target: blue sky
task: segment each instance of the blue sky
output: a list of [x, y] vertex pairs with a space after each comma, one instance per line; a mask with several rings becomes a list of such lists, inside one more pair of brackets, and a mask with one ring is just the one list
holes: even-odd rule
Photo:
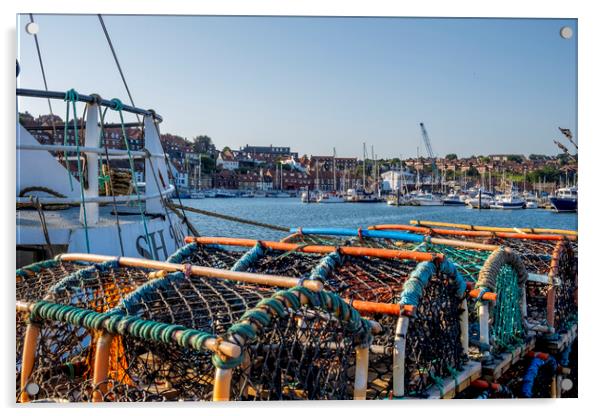
[[[560, 153], [551, 140], [559, 137], [558, 125], [576, 130], [576, 85], [577, 24], [576, 20], [461, 19], [148, 16], [106, 16], [105, 21], [137, 106], [154, 109], [165, 118], [161, 130], [190, 138], [202, 133], [211, 136], [218, 148], [228, 145], [234, 148], [247, 144], [289, 146], [303, 154], [331, 154], [334, 146], [339, 156], [362, 156], [362, 142], [373, 145], [378, 156], [415, 156], [418, 148], [425, 155], [418, 122], [426, 124], [435, 154], [441, 156], [452, 152], [462, 156], [497, 153]], [[96, 16], [33, 15], [40, 28], [39, 39], [50, 89], [63, 91], [72, 88], [82, 93], [99, 93], [105, 98], [120, 97], [125, 103], [128, 99]], [[24, 88], [44, 88], [32, 36], [24, 31], [29, 16], [22, 15], [18, 25], [18, 54], [22, 70], [18, 85]], [[24, 99], [20, 108], [36, 114], [48, 112], [45, 101]], [[569, 41], [559, 36], [562, 26], [571, 26], [575, 35]], [[54, 112], [64, 117], [64, 103], [54, 102]]]

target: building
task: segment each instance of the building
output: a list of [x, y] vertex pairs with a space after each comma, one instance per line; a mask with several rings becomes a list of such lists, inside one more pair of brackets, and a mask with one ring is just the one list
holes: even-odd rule
[[410, 172], [406, 171], [400, 172], [391, 170], [381, 174], [382, 184], [382, 190], [386, 192], [395, 191], [399, 190], [402, 191], [407, 187], [414, 188], [416, 179], [415, 175]]
[[278, 169], [276, 172], [271, 170], [267, 173], [272, 179], [274, 189], [289, 190], [298, 190], [307, 188], [313, 183], [311, 178], [305, 171], [289, 170], [282, 170]]
[[216, 161], [216, 166], [221, 168], [227, 170], [233, 171], [239, 168], [239, 161], [235, 157], [233, 152], [230, 151], [220, 152], [220, 153]]
[[287, 159], [292, 156], [298, 158], [298, 152], [291, 152], [290, 147], [274, 147], [273, 145], [267, 146], [249, 146], [248, 143], [245, 147], [240, 149], [239, 152], [242, 158], [248, 158], [267, 163], [274, 163], [278, 161]]
[[[333, 160], [333, 156], [318, 156], [312, 155], [310, 157], [309, 164], [314, 167], [316, 163], [320, 166], [320, 168], [326, 171], [332, 171]], [[351, 171], [355, 170], [358, 165], [358, 159], [351, 157], [336, 157], [336, 167], [337, 171], [343, 171], [347, 169]]]

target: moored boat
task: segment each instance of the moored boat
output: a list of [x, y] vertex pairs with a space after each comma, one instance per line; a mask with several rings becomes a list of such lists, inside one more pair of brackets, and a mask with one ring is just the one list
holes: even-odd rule
[[576, 212], [578, 208], [577, 207], [578, 194], [577, 187], [570, 187], [568, 188], [561, 188], [557, 191], [555, 196], [551, 196], [549, 200], [554, 209], [558, 212]]

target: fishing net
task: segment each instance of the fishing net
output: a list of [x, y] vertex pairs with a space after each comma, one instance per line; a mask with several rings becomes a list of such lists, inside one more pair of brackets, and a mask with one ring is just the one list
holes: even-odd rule
[[[126, 298], [115, 311], [125, 315], [168, 324], [175, 324], [211, 334], [222, 334], [248, 310], [273, 293], [273, 289], [267, 287], [238, 285], [224, 280], [190, 276], [178, 272], [145, 284]], [[142, 337], [123, 337], [112, 340], [113, 344], [120, 344], [122, 348], [115, 348], [110, 356], [108, 380], [101, 385], [104, 401], [122, 401], [128, 397], [122, 394], [122, 386], [128, 386], [132, 389], [154, 395], [162, 400], [208, 400], [212, 399], [214, 370], [211, 351], [186, 348], [160, 341], [147, 340]]]
[[[334, 252], [322, 260], [320, 264], [312, 273], [312, 277], [321, 279], [327, 288], [347, 299], [384, 303], [399, 303], [417, 306], [416, 314], [410, 320], [406, 341], [404, 377], [404, 395], [416, 397], [424, 396], [429, 387], [440, 386], [443, 378], [455, 375], [465, 363], [467, 358], [463, 351], [460, 340], [460, 328], [461, 300], [465, 293], [458, 293], [459, 278], [456, 269], [446, 260], [441, 266], [431, 262], [418, 263], [412, 260], [406, 260], [344, 255]], [[393, 394], [393, 351], [398, 317], [381, 314], [371, 314], [371, 318], [379, 322], [383, 328], [381, 334], [375, 336], [373, 353], [370, 358], [368, 398], [386, 398]]]
[[[67, 276], [81, 269], [89, 266], [89, 264], [80, 262], [63, 262], [55, 260], [46, 260], [21, 268], [16, 271], [16, 301], [35, 301], [43, 298], [47, 292], [49, 288]], [[20, 366], [26, 325], [27, 325], [26, 314], [17, 311], [16, 316], [16, 359], [17, 371]]]
[[[352, 399], [356, 361], [356, 348], [368, 348], [371, 342], [371, 324], [333, 293], [325, 292], [314, 293], [302, 287], [279, 291], [256, 287], [248, 288], [225, 281], [205, 280], [177, 273], [151, 282], [132, 293], [117, 308], [105, 313], [42, 301], [37, 303], [32, 311], [35, 320], [57, 327], [58, 323], [88, 330], [104, 330], [113, 337], [109, 350], [108, 379], [97, 385], [91, 385], [89, 378], [83, 379], [76, 394], [58, 397], [56, 393], [49, 399], [74, 401], [95, 399], [117, 401], [168, 400], [204, 400], [212, 398], [212, 391], [223, 384], [223, 378], [217, 378], [216, 368], [233, 373], [228, 395], [231, 400]], [[242, 354], [233, 358], [216, 352], [225, 341], [242, 346]], [[208, 330], [222, 331], [221, 336], [183, 325], [145, 319], [150, 317], [201, 326]], [[213, 341], [216, 353], [209, 352], [208, 341]], [[103, 363], [102, 356], [96, 356], [98, 366]]]
[[[525, 319], [526, 306], [523, 301], [523, 294], [527, 277], [527, 272], [520, 258], [511, 250], [500, 248], [491, 255], [483, 266], [476, 287], [483, 293], [487, 291], [495, 292], [497, 296], [496, 302], [489, 303], [489, 341], [491, 352], [495, 354], [507, 351], [525, 343], [527, 335], [525, 324]], [[477, 306], [481, 303], [479, 299]]]
[[194, 242], [185, 245], [165, 260], [170, 263], [185, 264], [224, 269], [230, 269], [246, 252], [238, 250], [227, 249], [217, 245], [202, 245]]
[[[26, 389], [31, 399], [39, 400], [43, 399], [79, 401], [86, 392], [81, 390], [84, 381], [90, 377], [93, 366], [93, 351], [98, 334], [64, 322], [42, 322], [39, 340], [35, 349], [35, 358], [32, 372], [27, 381]], [[120, 267], [115, 260], [81, 269], [59, 281], [48, 290], [44, 299], [61, 305], [70, 305], [87, 309], [97, 312], [103, 312], [114, 308], [125, 296], [147, 280], [148, 270]], [[23, 393], [18, 382], [17, 395]], [[21, 362], [17, 361], [18, 372], [20, 372]]]

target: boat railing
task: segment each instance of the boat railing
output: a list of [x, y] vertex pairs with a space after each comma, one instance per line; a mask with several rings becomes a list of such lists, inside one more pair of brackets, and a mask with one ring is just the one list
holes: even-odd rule
[[[42, 98], [64, 100], [66, 93], [64, 92], [27, 89], [17, 88], [16, 93], [17, 96], [34, 98]], [[117, 109], [115, 101], [103, 99], [98, 96], [93, 94], [89, 95], [78, 94], [75, 101], [91, 104], [96, 104], [116, 110]], [[163, 121], [163, 118], [152, 110], [148, 110], [123, 104], [121, 109], [122, 111], [144, 116], [151, 116], [159, 123]]]
[[[40, 204], [80, 204], [80, 221], [88, 226], [98, 223], [99, 217], [99, 204], [108, 203], [145, 202], [145, 213], [163, 213], [166, 209], [161, 200], [175, 192], [175, 186], [169, 182], [168, 168], [163, 148], [160, 141], [159, 124], [163, 118], [152, 110], [125, 105], [116, 100], [106, 100], [97, 95], [71, 94], [63, 92], [23, 89], [17, 88], [16, 93], [18, 97], [26, 97], [65, 100], [69, 95], [69, 104], [77, 102], [87, 103], [87, 109], [84, 113], [81, 130], [84, 134], [83, 146], [41, 144], [32, 137], [19, 137], [19, 134], [30, 135], [28, 129], [33, 130], [37, 127], [18, 125], [17, 150], [34, 157], [33, 152], [41, 151], [70, 153], [66, 160], [78, 153], [86, 159], [86, 168], [81, 173], [88, 187], [82, 187], [81, 196], [75, 196], [74, 192], [58, 192], [68, 194], [67, 197], [38, 197]], [[110, 160], [117, 159], [144, 159], [144, 191], [137, 190], [140, 181], [136, 177], [136, 172], [132, 171], [132, 180], [136, 189], [132, 195], [99, 196], [99, 166], [101, 158]], [[108, 126], [102, 122], [101, 112], [106, 108], [144, 117], [138, 125], [143, 131], [144, 148], [139, 150], [104, 148], [101, 127]], [[40, 176], [21, 167], [20, 187], [39, 187]], [[17, 203], [26, 203], [32, 200], [28, 197], [16, 197]], [[51, 180], [58, 184], [63, 178], [43, 178], [47, 183]], [[122, 117], [118, 127], [125, 128], [125, 124]], [[63, 189], [69, 189], [63, 182]], [[130, 166], [134, 169], [133, 161]]]

